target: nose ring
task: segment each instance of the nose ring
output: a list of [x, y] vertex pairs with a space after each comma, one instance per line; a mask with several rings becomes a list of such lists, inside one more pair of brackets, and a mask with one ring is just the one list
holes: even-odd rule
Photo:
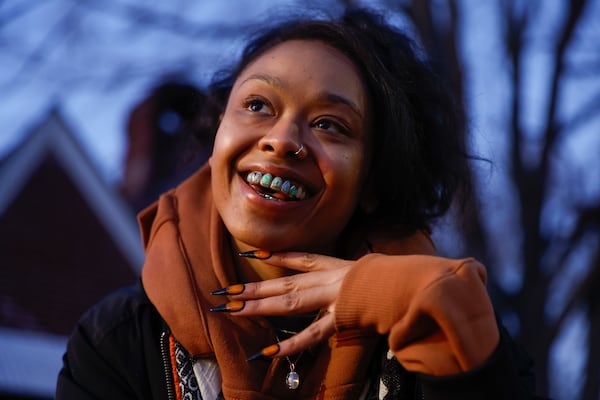
[[303, 144], [301, 144], [297, 151], [293, 153], [294, 156], [299, 159], [303, 159], [307, 156], [307, 152]]

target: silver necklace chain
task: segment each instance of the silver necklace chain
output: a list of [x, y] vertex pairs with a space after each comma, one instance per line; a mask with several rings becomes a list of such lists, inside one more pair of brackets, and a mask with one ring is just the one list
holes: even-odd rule
[[[290, 371], [287, 373], [285, 382], [287, 386], [290, 390], [294, 390], [298, 388], [301, 382], [300, 375], [295, 370], [296, 365], [302, 356], [304, 351], [303, 351], [297, 356], [296, 361], [292, 362], [289, 356], [285, 356], [285, 358], [288, 363]], [[294, 335], [298, 332], [289, 331], [281, 329], [279, 330], [283, 333]], [[276, 334], [277, 343], [280, 343], [280, 337]]]

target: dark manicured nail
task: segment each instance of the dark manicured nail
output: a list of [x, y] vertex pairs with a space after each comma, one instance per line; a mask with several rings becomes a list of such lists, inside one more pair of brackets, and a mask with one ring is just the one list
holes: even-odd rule
[[272, 256], [272, 252], [266, 250], [256, 249], [258, 250], [254, 250], [243, 252], [238, 253], [239, 256], [243, 257], [259, 259], [264, 260], [269, 258]]
[[241, 311], [245, 306], [245, 302], [243, 301], [232, 301], [234, 302], [230, 302], [216, 306], [210, 309], [211, 312], [234, 312]]
[[264, 348], [260, 351], [252, 355], [245, 360], [247, 361], [251, 361], [261, 357], [271, 357], [277, 354], [280, 350], [279, 344], [274, 344], [272, 345]]
[[243, 293], [245, 289], [245, 285], [243, 284], [235, 284], [216, 290], [210, 293], [213, 295], [237, 295]]

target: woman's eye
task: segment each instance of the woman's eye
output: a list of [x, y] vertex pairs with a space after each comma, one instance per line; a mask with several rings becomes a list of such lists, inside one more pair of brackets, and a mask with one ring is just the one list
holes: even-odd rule
[[261, 111], [264, 105], [262, 102], [255, 100], [251, 102], [250, 103], [248, 106], [249, 110], [256, 112], [257, 112]]
[[268, 105], [264, 100], [260, 99], [251, 99], [247, 101], [246, 101], [244, 105], [246, 109], [247, 109], [252, 112], [259, 113], [270, 113], [271, 111]]
[[337, 133], [346, 134], [348, 130], [342, 124], [332, 121], [328, 119], [323, 119], [316, 121], [313, 125], [314, 127], [318, 129], [332, 131]]

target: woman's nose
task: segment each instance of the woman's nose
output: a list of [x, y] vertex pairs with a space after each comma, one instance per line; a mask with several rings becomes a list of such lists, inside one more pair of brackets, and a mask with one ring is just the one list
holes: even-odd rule
[[283, 119], [281, 119], [274, 125], [273, 125], [259, 141], [259, 148], [264, 151], [270, 152], [279, 157], [285, 158], [283, 157], [302, 158], [301, 156], [305, 147], [302, 141], [302, 132], [297, 122]]

